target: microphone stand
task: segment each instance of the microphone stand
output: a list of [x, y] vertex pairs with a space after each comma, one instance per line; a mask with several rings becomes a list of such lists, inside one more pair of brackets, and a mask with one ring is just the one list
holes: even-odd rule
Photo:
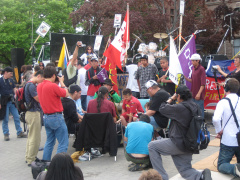
[[214, 68], [213, 71], [214, 76], [217, 87], [218, 94], [219, 98], [220, 101], [221, 99], [219, 90], [219, 86], [217, 84], [218, 83], [216, 74], [217, 72], [216, 68], [215, 70]]

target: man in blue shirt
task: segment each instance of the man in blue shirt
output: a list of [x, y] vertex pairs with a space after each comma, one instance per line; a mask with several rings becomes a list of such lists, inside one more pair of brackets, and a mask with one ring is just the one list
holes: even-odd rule
[[129, 165], [129, 171], [135, 171], [142, 170], [146, 168], [150, 165], [149, 155], [148, 146], [149, 142], [152, 140], [153, 136], [153, 131], [154, 133], [153, 127], [150, 123], [150, 119], [147, 114], [143, 114], [142, 116], [141, 114], [139, 121], [135, 122], [129, 123], [125, 131], [125, 135], [124, 139], [125, 143], [127, 143], [125, 154], [126, 159], [129, 161], [133, 162], [133, 163]]
[[18, 111], [15, 105], [14, 98], [14, 96], [16, 89], [15, 85], [12, 78], [13, 76], [13, 70], [11, 67], [7, 67], [3, 70], [2, 74], [4, 75], [0, 78], [0, 119], [3, 119], [2, 126], [4, 136], [4, 140], [7, 141], [9, 141], [10, 140], [9, 135], [8, 120], [9, 122], [9, 112], [10, 114], [10, 111], [13, 116], [16, 130], [17, 130], [17, 137], [20, 138], [25, 138], [28, 136], [22, 132], [22, 129], [20, 125], [20, 120]]

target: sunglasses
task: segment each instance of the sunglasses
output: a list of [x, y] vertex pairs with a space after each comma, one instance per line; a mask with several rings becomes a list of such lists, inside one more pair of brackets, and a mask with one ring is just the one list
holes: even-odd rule
[[40, 65], [38, 66], [42, 66], [44, 65]]

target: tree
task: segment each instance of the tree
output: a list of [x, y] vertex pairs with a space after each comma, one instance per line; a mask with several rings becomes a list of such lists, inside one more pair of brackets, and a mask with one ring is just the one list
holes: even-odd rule
[[[179, 0], [128, 0], [124, 1], [120, 0], [88, 0], [76, 11], [70, 14], [74, 28], [80, 23], [84, 26], [85, 33], [89, 33], [90, 29], [90, 25], [89, 21], [93, 19], [92, 31], [94, 34], [102, 23], [102, 35], [107, 36], [114, 33], [113, 24], [114, 14], [121, 14], [125, 17], [127, 3], [129, 3], [130, 11], [130, 32], [139, 35], [144, 41], [148, 43], [152, 41], [158, 43], [158, 39], [154, 38], [152, 34], [159, 32], [164, 33], [162, 32], [168, 33], [176, 29], [179, 25]], [[196, 43], [204, 45], [203, 52], [206, 54], [215, 52], [226, 30], [223, 26], [228, 20], [229, 23], [229, 17], [224, 20], [223, 16], [228, 13], [233, 11], [223, 3], [213, 11], [208, 9], [205, 4], [205, 0], [185, 0], [185, 13], [183, 19], [183, 25], [182, 36], [185, 37], [189, 36], [197, 30], [206, 29], [206, 33], [201, 33], [196, 36]], [[239, 12], [235, 12], [233, 18], [233, 25], [235, 34], [239, 32], [240, 24]], [[176, 30], [172, 35], [175, 37], [179, 34]], [[135, 39], [131, 34], [131, 40]], [[182, 45], [185, 43], [182, 40]], [[171, 11], [173, 9], [173, 14]]]
[[[24, 49], [25, 55], [25, 62], [26, 64], [31, 62], [30, 57], [31, 51], [30, 53], [29, 49], [31, 45], [32, 29], [32, 21], [33, 23], [33, 41], [39, 36], [35, 33], [38, 27], [43, 20], [51, 26], [50, 32], [54, 32], [59, 33], [63, 32], [68, 33], [74, 33], [75, 31], [73, 27], [69, 18], [69, 13], [73, 11], [74, 4], [68, 3], [71, 1], [63, 0], [13, 0], [1, 0], [0, 3], [1, 10], [0, 13], [0, 61], [2, 64], [11, 65], [11, 49], [16, 47]], [[48, 34], [43, 38], [40, 37], [37, 43], [43, 43], [49, 41]], [[82, 2], [83, 0], [79, 1]]]

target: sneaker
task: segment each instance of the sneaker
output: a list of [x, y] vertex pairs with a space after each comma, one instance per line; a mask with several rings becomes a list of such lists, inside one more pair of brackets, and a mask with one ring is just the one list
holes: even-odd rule
[[[80, 155], [79, 159], [81, 161], [89, 161], [89, 152], [84, 153], [81, 157]], [[90, 161], [92, 159], [91, 155], [90, 157]]]
[[91, 153], [91, 154], [93, 158], [102, 157], [103, 156], [98, 149], [96, 149], [92, 150], [94, 148], [91, 148]]
[[239, 178], [240, 176], [240, 164], [238, 162], [235, 166], [235, 173]]
[[9, 141], [10, 139], [8, 134], [6, 134], [5, 136], [4, 134], [4, 139], [5, 141]]
[[128, 168], [130, 168], [136, 165], [135, 163], [130, 163], [132, 164], [128, 165]]
[[210, 170], [206, 168], [206, 169], [203, 170], [201, 180], [212, 180], [211, 173], [211, 171]]
[[137, 171], [141, 171], [147, 168], [149, 166], [145, 164], [134, 164], [136, 165], [129, 168], [127, 169], [132, 172]]
[[21, 132], [18, 136], [17, 134], [17, 138], [27, 138], [27, 134], [26, 134], [23, 132]]

